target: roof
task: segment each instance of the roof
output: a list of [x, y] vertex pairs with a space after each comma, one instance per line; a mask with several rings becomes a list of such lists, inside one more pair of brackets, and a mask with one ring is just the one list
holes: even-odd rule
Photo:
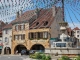
[[67, 31], [70, 32], [73, 30], [71, 28], [67, 28]]
[[2, 28], [4, 29], [2, 30], [12, 28], [12, 23], [8, 24]]
[[30, 29], [33, 29], [36, 28], [34, 29], [39, 28], [43, 28], [50, 27], [52, 22], [54, 21], [53, 12], [52, 14], [52, 9], [51, 8], [49, 9], [42, 9], [40, 12], [40, 16], [30, 25]]
[[0, 19], [0, 31], [2, 31], [2, 29], [6, 24], [2, 21]]
[[76, 27], [72, 30], [80, 30], [78, 27]]
[[2, 33], [1, 29], [0, 31], [0, 35]]
[[[47, 9], [40, 9], [38, 18], [37, 15], [35, 12], [35, 10], [26, 11], [26, 12], [22, 14], [22, 15], [11, 22], [12, 23], [7, 25], [3, 28], [6, 29], [4, 28], [9, 28], [13, 25], [12, 24], [25, 22], [29, 22], [30, 26], [28, 27], [31, 29], [35, 29], [42, 28], [46, 28], [50, 27], [54, 20], [53, 14], [53, 10], [52, 9], [54, 8], [51, 8]], [[33, 22], [32, 20], [33, 18]], [[30, 22], [31, 22], [31, 23], [30, 24]]]
[[27, 11], [20, 16], [16, 18], [16, 19], [11, 22], [12, 24], [22, 22], [27, 21], [34, 16], [35, 16], [35, 10], [29, 10], [31, 11]]

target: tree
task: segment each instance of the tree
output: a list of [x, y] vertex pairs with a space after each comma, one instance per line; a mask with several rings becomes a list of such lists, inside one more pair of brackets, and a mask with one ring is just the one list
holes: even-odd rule
[[63, 56], [62, 55], [61, 60], [69, 60], [71, 59], [67, 56]]
[[77, 60], [80, 60], [80, 56], [79, 57], [78, 55]]

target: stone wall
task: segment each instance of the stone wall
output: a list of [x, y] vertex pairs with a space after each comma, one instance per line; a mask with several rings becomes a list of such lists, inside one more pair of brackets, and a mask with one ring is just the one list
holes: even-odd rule
[[80, 48], [48, 48], [50, 49], [45, 49], [45, 53], [47, 53], [56, 54], [56, 53], [60, 55], [71, 55], [69, 54], [75, 55], [80, 54]]

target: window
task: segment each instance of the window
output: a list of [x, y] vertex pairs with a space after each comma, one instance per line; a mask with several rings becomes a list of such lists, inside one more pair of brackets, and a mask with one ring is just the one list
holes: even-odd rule
[[44, 24], [44, 26], [48, 25], [48, 21], [45, 21]]
[[25, 34], [20, 34], [22, 35], [14, 35], [14, 40], [24, 40], [25, 38]]
[[19, 36], [18, 35], [14, 35], [14, 40], [19, 40]]
[[24, 30], [25, 29], [25, 25], [21, 25], [21, 30]]
[[32, 33], [33, 32], [29, 33], [29, 39], [37, 39], [40, 38], [38, 39], [48, 38], [48, 32], [34, 32]]
[[24, 40], [25, 38], [25, 34], [21, 35], [21, 40]]
[[38, 23], [37, 21], [36, 26], [39, 25], [39, 21]]
[[19, 30], [21, 30], [21, 25], [18, 26]]
[[79, 31], [76, 32], [79, 33]]
[[5, 38], [5, 42], [8, 42], [8, 38], [6, 36]]
[[56, 47], [66, 47], [66, 43], [56, 43]]
[[79, 37], [79, 35], [76, 36]]
[[37, 32], [37, 38], [43, 38], [43, 32]]
[[8, 34], [8, 30], [5, 30], [5, 34]]
[[18, 31], [18, 25], [16, 25], [15, 28], [16, 31]]
[[48, 32], [43, 32], [43, 38], [48, 38]]

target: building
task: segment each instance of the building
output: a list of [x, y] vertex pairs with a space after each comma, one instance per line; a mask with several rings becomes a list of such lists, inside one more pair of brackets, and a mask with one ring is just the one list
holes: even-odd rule
[[72, 30], [74, 31], [74, 35], [80, 42], [80, 29], [77, 27], [76, 27]]
[[11, 44], [12, 38], [12, 24], [11, 23], [9, 24], [5, 24], [7, 25], [3, 27], [2, 35], [3, 37], [3, 46], [4, 44], [3, 49], [2, 53], [5, 54], [11, 54], [11, 46], [12, 42]]
[[51, 47], [46, 49], [45, 53], [49, 53], [57, 56], [67, 55], [65, 56], [75, 56], [79, 54], [80, 54], [80, 48], [77, 48], [77, 43], [78, 43], [77, 39], [72, 35], [74, 34], [73, 31], [69, 28], [67, 28], [67, 24], [68, 25], [66, 22], [62, 22], [61, 24], [60, 22], [60, 27], [61, 25], [60, 29], [62, 33], [60, 36], [60, 38], [58, 38], [50, 39], [51, 45]]
[[77, 48], [80, 48], [80, 29], [77, 27], [76, 27], [73, 29], [74, 33], [74, 37], [76, 37], [77, 43], [78, 41]]
[[0, 54], [1, 54], [3, 46], [2, 39], [2, 29], [5, 25], [5, 23], [4, 22], [0, 20]]
[[59, 26], [59, 22], [63, 21], [62, 17], [63, 19], [63, 15], [62, 13], [63, 9], [59, 7], [51, 7], [53, 8], [45, 9], [41, 9], [28, 11], [23, 14], [20, 14], [18, 11], [17, 17], [12, 23], [12, 54], [15, 54], [17, 50], [19, 54], [21, 51], [22, 50], [24, 49], [29, 50], [33, 50], [37, 51], [42, 50], [40, 51], [45, 51], [45, 49], [50, 47], [50, 43], [49, 42], [50, 38], [54, 38], [59, 36], [60, 34]]

